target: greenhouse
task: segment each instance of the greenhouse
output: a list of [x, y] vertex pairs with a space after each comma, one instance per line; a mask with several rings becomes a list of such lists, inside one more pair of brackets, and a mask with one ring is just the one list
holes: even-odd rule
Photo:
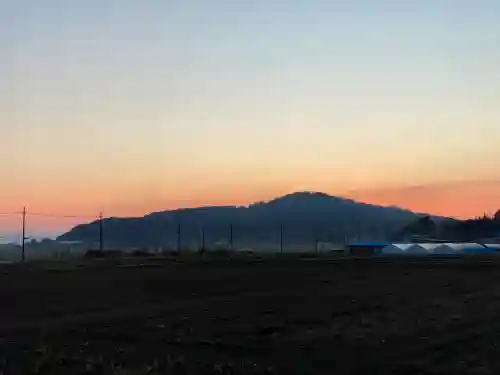
[[407, 244], [401, 243], [403, 244], [392, 244], [382, 248], [381, 253], [383, 255], [404, 255], [406, 254], [406, 250], [414, 244]]
[[435, 248], [440, 245], [439, 244], [431, 243], [421, 243], [417, 244], [414, 244], [407, 249], [408, 256], [409, 255], [431, 255], [434, 248]]

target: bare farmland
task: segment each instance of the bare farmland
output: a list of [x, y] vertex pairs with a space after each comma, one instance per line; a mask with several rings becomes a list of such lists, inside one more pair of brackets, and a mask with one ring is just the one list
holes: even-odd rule
[[500, 262], [494, 259], [480, 258], [440, 260], [309, 260], [276, 258], [258, 261], [246, 259], [206, 261], [143, 261], [141, 266], [104, 262], [74, 267], [50, 267], [38, 265], [5, 265], [0, 268], [0, 368], [6, 374], [26, 373], [61, 374], [75, 373], [100, 374], [339, 374], [389, 374], [498, 373], [500, 369], [499, 323], [500, 299]]

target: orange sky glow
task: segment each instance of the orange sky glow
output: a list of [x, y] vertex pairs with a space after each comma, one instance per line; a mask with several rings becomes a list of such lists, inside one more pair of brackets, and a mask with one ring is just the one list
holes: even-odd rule
[[[300, 190], [323, 191], [333, 195], [338, 195], [369, 203], [387, 206], [391, 205], [403, 207], [414, 211], [459, 218], [468, 218], [478, 216], [484, 213], [491, 215], [500, 208], [500, 180], [487, 181], [458, 182], [412, 186], [361, 189], [354, 191], [341, 191], [324, 186], [320, 189], [283, 184], [279, 186], [264, 186], [246, 189], [236, 185], [225, 190], [196, 187], [167, 192], [153, 191], [121, 191], [111, 188], [108, 194], [82, 191], [69, 197], [60, 191], [45, 192], [33, 197], [32, 202], [28, 207], [28, 228], [37, 232], [53, 233], [67, 230], [79, 223], [92, 221], [98, 217], [101, 208], [106, 216], [141, 216], [150, 212], [186, 207], [194, 207], [208, 205], [244, 205], [261, 200], [268, 200], [280, 195]], [[20, 215], [15, 216], [0, 216], [0, 225], [4, 231], [15, 231], [20, 229]], [[2, 205], [0, 212], [20, 212], [23, 204], [21, 200], [16, 199]], [[37, 216], [46, 213], [54, 216]]]

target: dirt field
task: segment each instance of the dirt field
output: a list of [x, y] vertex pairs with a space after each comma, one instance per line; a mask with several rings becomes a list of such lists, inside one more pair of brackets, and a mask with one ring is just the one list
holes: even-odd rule
[[312, 374], [491, 374], [500, 372], [500, 261], [491, 259], [409, 260], [326, 260], [270, 259], [265, 261], [233, 260], [172, 262], [143, 260], [144, 265], [98, 263], [81, 267], [26, 265], [0, 266], [0, 369], [5, 374]]

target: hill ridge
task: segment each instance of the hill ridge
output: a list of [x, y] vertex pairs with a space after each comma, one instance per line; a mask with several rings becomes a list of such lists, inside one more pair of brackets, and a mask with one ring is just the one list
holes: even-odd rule
[[[342, 241], [347, 236], [360, 238], [381, 239], [389, 236], [414, 220], [427, 215], [396, 207], [380, 206], [313, 191], [300, 191], [287, 194], [265, 201], [259, 201], [243, 206], [203, 206], [151, 212], [141, 217], [121, 218], [109, 218], [104, 220], [106, 243], [111, 246], [171, 246], [177, 237], [178, 222], [182, 225], [183, 244], [190, 245], [199, 240], [201, 227], [206, 231], [206, 246], [214, 246], [227, 237], [229, 224], [234, 228], [235, 241], [246, 247], [252, 247], [276, 242], [280, 225], [284, 225], [287, 242], [299, 245], [311, 242], [312, 238], [328, 241]], [[59, 237], [58, 240], [75, 240], [94, 243], [99, 237], [99, 222], [95, 221], [91, 223], [78, 225]]]

